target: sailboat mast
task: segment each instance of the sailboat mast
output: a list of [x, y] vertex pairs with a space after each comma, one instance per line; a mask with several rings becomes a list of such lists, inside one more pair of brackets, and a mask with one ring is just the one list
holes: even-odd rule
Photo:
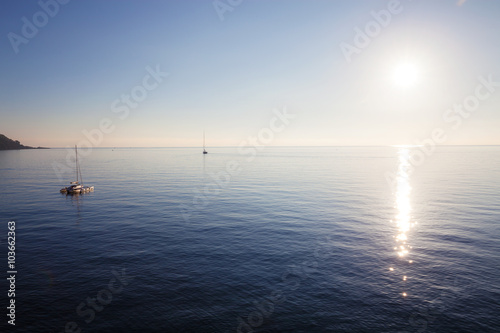
[[207, 154], [207, 152], [205, 148], [205, 131], [203, 131], [203, 154]]
[[79, 180], [78, 159], [77, 151], [77, 147], [75, 144], [75, 156], [76, 156], [75, 160], [75, 164], [77, 179], [77, 183]]

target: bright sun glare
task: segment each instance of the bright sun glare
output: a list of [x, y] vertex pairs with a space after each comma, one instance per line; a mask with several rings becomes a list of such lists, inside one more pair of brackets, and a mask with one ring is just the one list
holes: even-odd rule
[[418, 78], [418, 69], [414, 64], [410, 63], [402, 63], [395, 67], [393, 73], [393, 80], [395, 84], [399, 87], [408, 87], [412, 86], [417, 82]]

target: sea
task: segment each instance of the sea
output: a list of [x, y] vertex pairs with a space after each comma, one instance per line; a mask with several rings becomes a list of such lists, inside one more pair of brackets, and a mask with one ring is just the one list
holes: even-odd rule
[[[2, 259], [2, 332], [453, 332], [500, 332], [500, 146], [390, 146], [386, 147], [262, 147], [242, 150], [235, 147], [210, 148], [205, 156], [200, 148], [90, 148], [78, 150], [79, 164], [84, 185], [95, 187], [93, 192], [77, 195], [62, 194], [58, 191], [76, 179], [74, 151], [70, 148], [0, 151], [0, 214]], [[8, 268], [8, 225], [15, 225], [15, 265]], [[15, 299], [15, 326], [9, 323], [9, 303]], [[12, 281], [13, 274], [15, 296], [6, 297]]]

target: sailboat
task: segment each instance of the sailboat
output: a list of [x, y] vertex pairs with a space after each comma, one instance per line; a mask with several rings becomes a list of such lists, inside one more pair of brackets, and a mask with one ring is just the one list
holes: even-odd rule
[[[76, 175], [76, 181], [70, 182], [70, 186], [61, 189], [60, 192], [62, 193], [73, 194], [77, 194], [90, 192], [94, 190], [94, 186], [84, 186], [83, 183], [83, 179], [81, 175], [81, 170], [78, 161], [77, 147], [75, 144], [75, 153]], [[81, 185], [80, 183], [81, 180]]]
[[205, 148], [205, 132], [203, 132], [203, 154], [208, 154], [208, 153]]

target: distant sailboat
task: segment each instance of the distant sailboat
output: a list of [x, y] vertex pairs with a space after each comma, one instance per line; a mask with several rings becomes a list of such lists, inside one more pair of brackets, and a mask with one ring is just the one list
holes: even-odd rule
[[205, 148], [205, 132], [203, 132], [203, 154], [208, 154], [208, 153]]
[[[76, 181], [71, 182], [69, 186], [61, 189], [60, 191], [61, 193], [74, 194], [78, 194], [83, 193], [90, 192], [94, 190], [94, 186], [84, 186], [80, 168], [78, 161], [77, 148], [76, 144], [75, 146], [75, 153], [76, 175]], [[81, 185], [80, 183], [81, 180]]]

